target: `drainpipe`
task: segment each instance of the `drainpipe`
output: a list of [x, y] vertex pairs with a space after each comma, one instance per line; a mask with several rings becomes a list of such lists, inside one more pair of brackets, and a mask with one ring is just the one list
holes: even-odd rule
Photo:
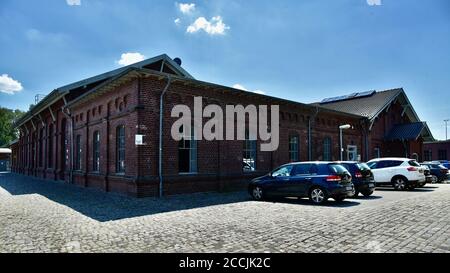
[[[70, 160], [71, 162], [69, 166], [70, 168], [70, 176], [69, 180], [72, 185], [73, 183], [73, 178], [74, 150], [74, 146], [73, 127], [73, 123], [72, 116], [69, 109], [68, 110], [67, 106], [63, 106], [62, 109], [62, 113], [66, 116], [68, 120], [70, 120], [69, 132], [70, 138]], [[67, 113], [66, 111], [67, 109]]]
[[313, 123], [317, 116], [319, 112], [319, 108], [317, 107], [316, 106], [316, 111], [312, 117], [309, 117], [308, 122], [308, 160], [311, 161], [312, 161], [312, 127]]
[[162, 163], [163, 155], [163, 126], [164, 96], [168, 90], [171, 84], [172, 78], [168, 75], [166, 76], [167, 80], [167, 83], [164, 89], [161, 94], [160, 99], [160, 114], [159, 135], [159, 197], [162, 198], [163, 196], [163, 167]]

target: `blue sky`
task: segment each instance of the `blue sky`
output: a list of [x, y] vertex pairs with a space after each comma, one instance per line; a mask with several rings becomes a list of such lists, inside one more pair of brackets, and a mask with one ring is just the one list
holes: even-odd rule
[[35, 94], [47, 94], [57, 87], [116, 68], [132, 60], [166, 53], [172, 57], [182, 57], [184, 67], [197, 79], [230, 86], [239, 85], [246, 89], [307, 103], [328, 97], [375, 89], [380, 90], [403, 86], [421, 119], [427, 121], [435, 137], [439, 139], [445, 138], [444, 119], [450, 118], [450, 0], [334, 0], [275, 1], [263, 0], [214, 0], [182, 1], [158, 0], [0, 0], [0, 106], [25, 109], [34, 101]]

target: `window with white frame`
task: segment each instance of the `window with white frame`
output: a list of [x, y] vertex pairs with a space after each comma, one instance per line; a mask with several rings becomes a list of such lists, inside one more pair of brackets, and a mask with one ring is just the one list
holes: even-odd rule
[[122, 125], [117, 127], [116, 132], [116, 173], [122, 174], [125, 173], [125, 126]]
[[331, 147], [331, 139], [330, 137], [326, 137], [323, 142], [323, 160], [326, 161], [330, 161], [332, 160]]
[[289, 139], [289, 154], [290, 160], [291, 162], [295, 162], [299, 161], [299, 137], [297, 136], [291, 136]]
[[194, 130], [193, 126], [190, 133], [185, 134], [183, 126], [180, 132], [185, 136], [180, 142], [179, 140], [178, 153], [179, 169], [179, 173], [197, 173], [197, 142], [194, 137]]
[[243, 171], [246, 172], [251, 172], [256, 171], [257, 144], [257, 140], [252, 140], [249, 138], [251, 137], [247, 129], [245, 136], [244, 146], [243, 151]]

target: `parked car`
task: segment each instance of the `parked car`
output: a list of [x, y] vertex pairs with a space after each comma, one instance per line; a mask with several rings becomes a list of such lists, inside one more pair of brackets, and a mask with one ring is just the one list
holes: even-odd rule
[[450, 161], [446, 160], [439, 160], [439, 161], [445, 168], [450, 169]]
[[347, 162], [336, 162], [343, 166], [351, 173], [352, 177], [352, 181], [354, 185], [355, 189], [355, 193], [354, 197], [357, 197], [360, 193], [367, 197], [373, 194], [375, 189], [375, 185], [373, 173], [367, 164], [358, 162], [349, 161]]
[[425, 168], [424, 171], [425, 178], [426, 178], [424, 183], [419, 184], [419, 186], [420, 188], [424, 187], [427, 183], [436, 183], [434, 182], [433, 181], [433, 176], [431, 174], [430, 168], [428, 166], [420, 164], [422, 166]]
[[449, 179], [449, 171], [447, 168], [440, 164], [436, 163], [422, 163], [421, 165], [428, 167], [430, 171], [430, 175], [432, 176], [432, 183], [439, 183]]
[[413, 159], [403, 158], [380, 158], [369, 161], [367, 164], [371, 169], [374, 175], [376, 186], [382, 186], [391, 185], [397, 190], [402, 190], [413, 189], [420, 186], [426, 182], [426, 178], [424, 172], [425, 168], [423, 167]]
[[330, 197], [339, 202], [355, 194], [351, 174], [340, 164], [329, 162], [303, 162], [301, 163], [292, 163], [281, 166], [265, 176], [252, 180], [249, 186], [249, 194], [256, 200], [262, 200], [273, 197], [308, 197], [314, 204], [324, 204]]

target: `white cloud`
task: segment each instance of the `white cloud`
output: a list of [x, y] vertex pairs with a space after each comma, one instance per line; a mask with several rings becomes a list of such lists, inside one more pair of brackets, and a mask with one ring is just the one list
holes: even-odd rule
[[223, 23], [221, 16], [216, 16], [211, 19], [211, 21], [209, 21], [204, 17], [200, 17], [195, 20], [195, 22], [188, 27], [187, 30], [188, 33], [195, 33], [201, 30], [203, 30], [207, 33], [211, 35], [224, 35], [226, 30], [231, 29], [227, 25]]
[[131, 65], [132, 64], [145, 60], [146, 58], [145, 56], [139, 53], [125, 53], [121, 55], [121, 58], [117, 63], [123, 66]]
[[366, 0], [368, 5], [371, 6], [378, 6], [382, 5], [381, 0]]
[[235, 84], [234, 86], [233, 84], [233, 88], [245, 91], [252, 92], [258, 94], [265, 95], [266, 93], [264, 91], [260, 90], [255, 90], [251, 91], [245, 88], [243, 85], [239, 84]]
[[181, 3], [177, 6], [179, 6], [179, 10], [184, 14], [188, 14], [194, 11], [196, 6], [195, 5], [194, 3]]
[[23, 90], [22, 84], [19, 82], [10, 77], [6, 74], [4, 74], [0, 76], [0, 92], [2, 92], [8, 94], [14, 94], [15, 92], [19, 92]]
[[81, 0], [66, 0], [66, 3], [70, 6], [80, 6], [81, 4]]
[[181, 19], [179, 18], [178, 18], [174, 20], [174, 22], [177, 26], [178, 25], [181, 23]]

